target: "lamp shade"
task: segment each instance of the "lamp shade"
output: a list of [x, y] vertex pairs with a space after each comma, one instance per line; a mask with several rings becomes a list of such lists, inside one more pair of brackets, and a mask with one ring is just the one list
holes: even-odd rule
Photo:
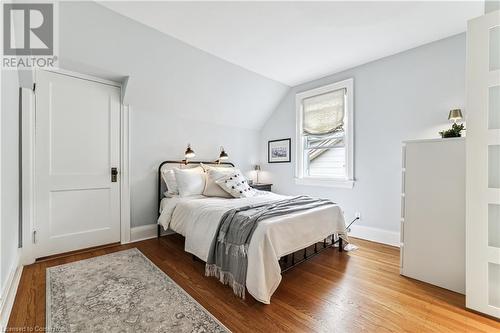
[[451, 110], [450, 110], [448, 118], [449, 120], [456, 121], [461, 120], [463, 118], [462, 114], [461, 109], [453, 109]]
[[227, 160], [229, 158], [227, 153], [225, 151], [223, 147], [221, 145], [221, 151], [219, 156], [219, 160]]
[[261, 169], [260, 165], [255, 165], [254, 170], [256, 171], [260, 171]]
[[189, 143], [185, 152], [185, 158], [188, 159], [186, 158], [191, 158], [195, 157], [195, 153], [192, 149]]

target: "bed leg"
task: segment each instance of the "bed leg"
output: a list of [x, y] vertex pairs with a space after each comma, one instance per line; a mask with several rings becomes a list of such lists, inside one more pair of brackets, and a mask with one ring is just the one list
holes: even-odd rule
[[158, 223], [157, 228], [157, 238], [160, 238], [161, 232], [161, 227]]
[[343, 252], [343, 239], [339, 237], [339, 252]]

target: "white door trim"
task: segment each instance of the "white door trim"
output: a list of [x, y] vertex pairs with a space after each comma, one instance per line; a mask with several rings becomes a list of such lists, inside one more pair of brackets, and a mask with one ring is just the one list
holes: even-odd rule
[[[23, 247], [21, 253], [21, 257], [20, 264], [25, 265], [33, 263], [37, 257], [35, 249], [33, 245], [34, 215], [34, 174], [35, 170], [34, 149], [35, 117], [35, 95], [33, 90], [22, 88], [22, 176], [23, 181], [22, 190], [23, 195], [22, 202], [23, 225], [22, 227]], [[120, 240], [122, 244], [130, 243], [130, 193], [129, 170], [129, 117], [131, 106], [122, 104], [120, 114], [120, 172], [119, 177], [121, 177], [120, 188]], [[122, 85], [119, 83], [87, 75], [65, 70], [49, 70], [51, 72], [110, 85], [123, 89]]]
[[129, 154], [129, 132], [130, 116], [131, 106], [122, 104], [120, 119], [120, 138], [121, 150], [120, 159], [121, 169], [120, 178], [121, 176], [120, 189], [120, 214], [121, 236], [121, 244], [129, 243], [131, 238], [130, 216], [131, 212], [130, 207], [130, 184], [129, 169], [130, 165]]
[[122, 83], [117, 82], [88, 75], [71, 71], [62, 69], [58, 68], [60, 69], [43, 69], [43, 71], [55, 73], [86, 80], [104, 84], [114, 86], [119, 88], [122, 89]]
[[35, 100], [33, 91], [26, 88], [22, 88], [22, 98], [21, 102], [22, 118], [22, 169], [21, 174], [22, 180], [22, 241], [23, 247], [22, 247], [20, 264], [25, 265], [33, 263], [36, 258], [33, 249], [32, 237], [32, 232], [34, 228], [33, 216], [34, 212], [34, 201], [33, 197], [34, 189], [34, 127]]

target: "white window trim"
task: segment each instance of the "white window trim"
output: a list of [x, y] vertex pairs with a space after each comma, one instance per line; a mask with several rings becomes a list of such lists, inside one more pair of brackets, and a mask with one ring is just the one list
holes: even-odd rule
[[[321, 186], [345, 188], [352, 188], [355, 182], [354, 177], [354, 118], [353, 113], [354, 105], [353, 78], [345, 80], [317, 88], [302, 92], [296, 94], [296, 144], [295, 142], [296, 157], [295, 184], [302, 185]], [[346, 149], [347, 178], [331, 178], [304, 176], [304, 158], [302, 140], [302, 131], [303, 119], [302, 100], [307, 98], [326, 93], [344, 88], [347, 89], [347, 112], [344, 120], [345, 128], [347, 129], [345, 145]]]

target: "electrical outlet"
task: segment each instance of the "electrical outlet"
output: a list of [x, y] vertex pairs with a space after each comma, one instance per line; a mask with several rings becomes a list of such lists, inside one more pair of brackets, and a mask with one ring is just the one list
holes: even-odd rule
[[360, 212], [356, 212], [355, 215], [356, 218], [361, 219], [361, 213]]

